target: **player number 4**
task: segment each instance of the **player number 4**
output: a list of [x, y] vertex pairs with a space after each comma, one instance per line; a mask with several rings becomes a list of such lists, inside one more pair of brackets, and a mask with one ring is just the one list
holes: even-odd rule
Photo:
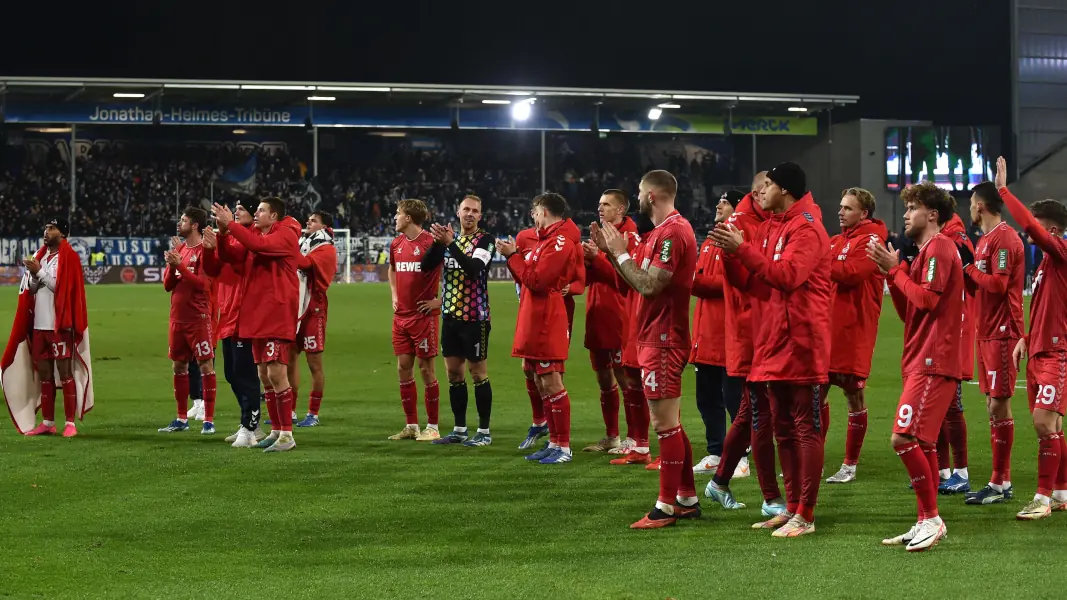
[[898, 413], [897, 426], [904, 428], [909, 427], [913, 418], [913, 407], [908, 404], [902, 404], [898, 409]]
[[428, 339], [424, 339], [419, 343], [418, 348], [420, 349], [424, 352], [429, 352], [429, 348]]
[[655, 392], [658, 386], [656, 379], [656, 375], [655, 371], [649, 371], [645, 377], [643, 381], [645, 386], [648, 387], [651, 391]]
[[1048, 405], [1052, 405], [1055, 403], [1057, 390], [1054, 385], [1043, 385], [1039, 387], [1038, 392], [1037, 403]]

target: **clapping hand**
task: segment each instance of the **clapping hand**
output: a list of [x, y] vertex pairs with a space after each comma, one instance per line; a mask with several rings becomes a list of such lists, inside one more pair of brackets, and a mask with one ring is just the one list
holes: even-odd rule
[[603, 252], [608, 252], [608, 248], [601, 228], [598, 223], [594, 222], [590, 224], [590, 232], [591, 240], [597, 249]]
[[870, 259], [877, 264], [882, 273], [886, 274], [900, 263], [900, 253], [889, 242], [888, 247], [882, 246], [877, 240], [871, 239], [867, 245], [867, 254]]
[[443, 226], [435, 223], [431, 227], [431, 233], [436, 243], [446, 246], [451, 245], [455, 239], [455, 233], [450, 224]]
[[216, 203], [212, 206], [212, 212], [216, 219], [220, 231], [225, 231], [234, 220], [234, 216], [231, 210], [226, 207]]
[[176, 268], [181, 264], [181, 254], [175, 251], [167, 251], [165, 254], [165, 261], [170, 265]]
[[513, 237], [509, 236], [507, 240], [501, 240], [499, 238], [496, 242], [497, 251], [506, 258], [517, 252], [517, 247]]
[[595, 258], [599, 255], [600, 251], [596, 244], [592, 241], [587, 241], [582, 243], [582, 248], [585, 260], [591, 260]]
[[610, 222], [599, 229], [599, 233], [603, 238], [607, 250], [613, 257], [617, 258], [621, 255], [626, 253], [627, 249], [627, 241], [624, 235], [617, 230]]
[[717, 246], [723, 248], [724, 252], [728, 254], [734, 254], [744, 241], [744, 236], [743, 232], [732, 224], [728, 223], [720, 223], [708, 233]]
[[217, 248], [217, 236], [212, 228], [209, 227], [204, 230], [202, 235], [203, 241], [203, 247], [207, 250], [211, 250]]
[[36, 276], [40, 269], [40, 264], [38, 260], [34, 257], [30, 257], [23, 260], [23, 264], [29, 271], [32, 275]]

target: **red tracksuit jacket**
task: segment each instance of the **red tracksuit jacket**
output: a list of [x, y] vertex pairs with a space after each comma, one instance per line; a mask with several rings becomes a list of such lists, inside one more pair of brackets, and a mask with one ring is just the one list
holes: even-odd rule
[[[219, 235], [217, 248], [212, 252], [205, 252], [205, 270], [217, 271], [219, 284], [217, 290], [219, 314], [218, 319], [218, 339], [225, 339], [237, 335], [237, 324], [251, 261], [251, 254], [232, 236], [223, 236]], [[243, 227], [235, 223], [229, 227]], [[250, 231], [254, 226], [244, 227]]]
[[573, 245], [570, 274], [568, 278], [569, 285], [568, 294], [563, 298], [570, 330], [573, 326], [573, 321], [575, 306], [574, 296], [583, 294], [586, 286], [586, 270], [583, 253], [581, 247], [581, 231], [571, 219], [565, 219], [560, 231]]
[[243, 339], [275, 339], [287, 341], [295, 340], [298, 317], [298, 280], [296, 270], [300, 253], [298, 243], [301, 225], [289, 216], [266, 232], [250, 231], [238, 226], [230, 227], [225, 237], [233, 237], [252, 254], [250, 266], [246, 275], [241, 308], [238, 320], [238, 336]]
[[831, 278], [833, 286], [831, 359], [829, 372], [851, 375], [864, 379], [869, 377], [884, 293], [885, 277], [874, 262], [868, 258], [866, 248], [870, 239], [876, 239], [879, 244], [885, 245], [888, 232], [884, 223], [876, 219], [867, 219], [831, 239], [830, 243], [832, 257]]
[[522, 287], [512, 354], [517, 357], [541, 361], [562, 361], [568, 359], [569, 333], [562, 288], [571, 282], [575, 244], [563, 234], [561, 230], [565, 222], [561, 221], [538, 232], [538, 243], [526, 259], [519, 251], [510, 256], [507, 263], [513, 275]]
[[[747, 377], [750, 372], [753, 354], [753, 337], [752, 300], [746, 290], [748, 275], [747, 271], [737, 260], [729, 260], [724, 263], [724, 298], [726, 325], [725, 335], [726, 365], [728, 375], [734, 377]], [[738, 204], [728, 222], [742, 231], [746, 240], [753, 240], [759, 226], [766, 218], [766, 214], [749, 193]]]
[[692, 290], [692, 295], [697, 298], [693, 319], [693, 343], [689, 359], [689, 363], [726, 367], [726, 306], [724, 294], [723, 250], [715, 245], [713, 239], [707, 238], [700, 248]]
[[[600, 253], [585, 265], [586, 269], [587, 287], [585, 348], [592, 350], [622, 350], [626, 339], [630, 317], [626, 297], [617, 287], [618, 282], [615, 269], [604, 253]], [[617, 228], [627, 238], [630, 251], [636, 244], [637, 225], [631, 218], [625, 217]]]
[[[310, 296], [306, 314], [321, 308], [321, 315], [326, 316], [328, 308], [327, 291], [331, 284], [336, 273], [338, 260], [336, 247], [332, 244], [323, 244], [313, 249], [307, 256], [298, 253], [297, 268], [308, 273], [308, 292]], [[300, 318], [306, 316], [302, 314]]]
[[798, 385], [824, 384], [828, 382], [830, 351], [831, 259], [829, 239], [822, 222], [821, 212], [809, 193], [783, 213], [772, 214], [759, 227], [752, 241], [745, 241], [727, 263], [739, 262], [750, 271], [747, 288], [753, 299], [754, 351], [749, 380], [756, 382], [780, 381]]
[[[961, 363], [963, 380], [969, 381], [973, 379], [975, 364], [976, 318], [977, 306], [975, 300], [977, 286], [971, 278], [965, 277], [964, 282], [965, 301], [962, 318], [963, 322], [963, 333], [961, 337]], [[958, 214], [954, 214], [950, 220], [942, 228], [941, 233], [953, 241], [957, 248], [966, 247], [974, 256], [974, 247], [967, 235], [965, 226]]]

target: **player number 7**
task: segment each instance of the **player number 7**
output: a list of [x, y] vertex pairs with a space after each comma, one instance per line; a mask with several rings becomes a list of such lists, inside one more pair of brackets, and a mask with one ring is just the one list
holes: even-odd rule
[[997, 372], [995, 371], [988, 371], [987, 373], [990, 377], [990, 388], [996, 388], [996, 378]]

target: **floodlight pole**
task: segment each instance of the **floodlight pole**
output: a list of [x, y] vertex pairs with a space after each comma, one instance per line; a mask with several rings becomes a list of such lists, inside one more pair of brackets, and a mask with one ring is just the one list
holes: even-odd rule
[[758, 164], [757, 157], [757, 135], [753, 133], [751, 137], [752, 137], [752, 178], [755, 179], [755, 175], [760, 171]]
[[312, 170], [313, 176], [317, 177], [319, 170], [319, 127], [315, 124], [312, 129], [313, 149], [313, 161]]
[[69, 149], [70, 163], [70, 192], [71, 202], [69, 216], [73, 216], [77, 205], [76, 195], [76, 125], [71, 123], [70, 132], [70, 145]]
[[541, 182], [541, 193], [547, 193], [546, 180], [546, 143], [545, 130], [540, 130], [540, 156], [541, 162], [540, 166]]

